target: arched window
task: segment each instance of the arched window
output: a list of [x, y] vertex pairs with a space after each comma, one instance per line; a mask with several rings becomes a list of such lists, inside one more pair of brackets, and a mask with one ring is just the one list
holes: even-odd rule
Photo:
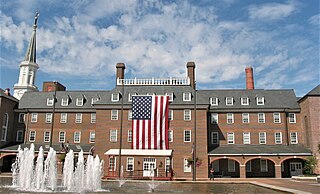
[[7, 131], [8, 125], [8, 121], [9, 117], [7, 113], [6, 112], [3, 116], [3, 121], [1, 135], [1, 141], [6, 141]]

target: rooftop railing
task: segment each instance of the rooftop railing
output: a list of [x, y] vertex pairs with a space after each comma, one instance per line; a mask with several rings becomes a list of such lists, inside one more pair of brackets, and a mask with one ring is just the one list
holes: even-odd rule
[[118, 77], [117, 81], [117, 85], [155, 85], [190, 85], [190, 79], [188, 78], [185, 79], [181, 78], [158, 78], [136, 79], [138, 78], [130, 79], [119, 79]]

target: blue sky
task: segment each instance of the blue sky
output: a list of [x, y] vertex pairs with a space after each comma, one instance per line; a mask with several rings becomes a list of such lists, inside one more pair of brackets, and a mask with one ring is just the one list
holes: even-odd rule
[[246, 66], [253, 66], [254, 70], [255, 85], [256, 89], [294, 89], [298, 97], [302, 96], [316, 86], [319, 82], [319, 0], [300, 1], [226, 0], [164, 1], [112, 0], [108, 1], [102, 0], [21, 0], [5, 1], [1, 0], [0, 24], [1, 30], [1, 45], [0, 56], [1, 70], [0, 88], [12, 87], [18, 81], [19, 65], [23, 59], [31, 36], [35, 10], [39, 8], [40, 16], [38, 21], [37, 40], [37, 62], [40, 67], [37, 73], [36, 84], [41, 90], [43, 81], [51, 81], [56, 80], [66, 86], [68, 90], [109, 90], [115, 86], [115, 66], [118, 61], [126, 64], [126, 78], [177, 77], [186, 78], [186, 63], [193, 60], [196, 64], [196, 77], [198, 89], [228, 89], [233, 88], [240, 89], [245, 88], [245, 77], [244, 70]]

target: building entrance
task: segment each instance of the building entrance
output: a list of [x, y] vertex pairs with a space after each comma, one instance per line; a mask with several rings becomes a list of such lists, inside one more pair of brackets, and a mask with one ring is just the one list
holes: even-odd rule
[[291, 162], [290, 165], [290, 175], [293, 176], [297, 176], [302, 175], [302, 163], [298, 162]]
[[156, 159], [154, 158], [144, 158], [143, 167], [143, 176], [146, 177], [153, 177], [154, 175], [154, 169], [156, 169]]

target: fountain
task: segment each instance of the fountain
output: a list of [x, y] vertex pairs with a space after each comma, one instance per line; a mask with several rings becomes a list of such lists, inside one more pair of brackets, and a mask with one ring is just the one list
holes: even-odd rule
[[[34, 163], [35, 154], [34, 153], [34, 145], [31, 143], [30, 149], [25, 147], [23, 151], [19, 146], [16, 161], [12, 165], [13, 178], [12, 183], [13, 187], [29, 191], [57, 191], [57, 170], [56, 151], [50, 148], [46, 158], [44, 161], [44, 151], [42, 147], [40, 147], [37, 160], [35, 164]], [[66, 155], [63, 168], [62, 183], [62, 189], [73, 192], [96, 191], [101, 190], [101, 174], [103, 163], [98, 156], [94, 157], [89, 155], [86, 162], [81, 149], [76, 166], [74, 164], [74, 153], [71, 149]]]
[[150, 173], [151, 179], [151, 183], [148, 183], [149, 188], [149, 192], [154, 192], [155, 189], [160, 185], [159, 182], [155, 182], [154, 178], [156, 174], [155, 171], [155, 170], [152, 166], [151, 169]]
[[125, 177], [124, 179], [124, 174], [123, 165], [121, 165], [120, 178], [118, 179], [119, 183], [119, 187], [123, 187], [121, 186], [124, 185], [126, 181]]

